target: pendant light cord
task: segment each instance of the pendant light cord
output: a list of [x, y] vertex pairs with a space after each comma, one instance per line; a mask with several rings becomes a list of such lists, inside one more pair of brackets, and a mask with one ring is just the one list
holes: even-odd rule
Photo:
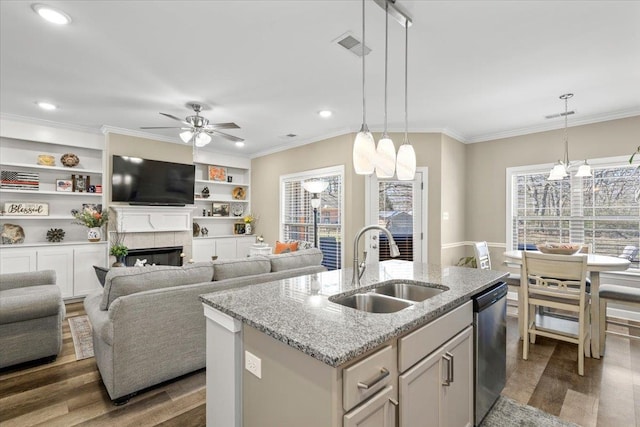
[[404, 143], [408, 143], [408, 84], [408, 33], [409, 25], [408, 21], [405, 21], [405, 134]]
[[387, 137], [387, 102], [388, 68], [388, 6], [389, 0], [385, 0], [385, 62], [384, 85], [384, 130], [383, 137]]
[[568, 98], [571, 97], [567, 94], [568, 95], [564, 95], [565, 107], [564, 126], [565, 154], [565, 167], [569, 167], [568, 143]]
[[362, 0], [362, 85], [363, 107], [363, 131], [366, 127], [366, 106], [365, 83], [365, 58], [366, 54], [365, 35], [365, 0]]

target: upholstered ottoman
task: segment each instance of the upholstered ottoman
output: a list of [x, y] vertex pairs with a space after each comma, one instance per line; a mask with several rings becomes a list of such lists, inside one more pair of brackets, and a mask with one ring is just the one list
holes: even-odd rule
[[43, 358], [55, 358], [60, 352], [62, 345], [62, 325], [66, 312], [59, 288], [56, 284], [56, 276], [53, 270], [41, 271], [0, 275], [0, 368]]

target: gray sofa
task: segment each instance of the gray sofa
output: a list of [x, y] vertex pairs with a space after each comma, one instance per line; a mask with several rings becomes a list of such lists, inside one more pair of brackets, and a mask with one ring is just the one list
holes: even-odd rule
[[0, 368], [45, 358], [55, 359], [62, 347], [62, 323], [66, 313], [60, 290], [56, 283], [55, 270], [44, 270], [24, 273], [4, 274], [0, 275]]
[[181, 267], [162, 266], [113, 268], [107, 273], [104, 289], [85, 298], [84, 306], [93, 328], [93, 339], [96, 362], [109, 396], [117, 404], [126, 402], [132, 393], [205, 367], [206, 362], [205, 331], [205, 321], [202, 304], [198, 299], [199, 295], [231, 288], [321, 272], [327, 270], [321, 265], [322, 253], [319, 249], [309, 249], [281, 255], [262, 256], [191, 264]]

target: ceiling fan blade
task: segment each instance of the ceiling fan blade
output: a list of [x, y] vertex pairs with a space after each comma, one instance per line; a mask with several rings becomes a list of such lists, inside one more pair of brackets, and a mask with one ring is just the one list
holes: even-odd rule
[[170, 114], [160, 112], [159, 114], [180, 122], [188, 126], [190, 126], [192, 125], [182, 119]]
[[231, 135], [215, 130], [211, 129], [206, 129], [205, 132], [212, 135], [219, 136], [232, 141], [236, 142], [240, 142], [244, 141], [244, 139]]
[[140, 129], [180, 129], [180, 127], [140, 127]]
[[235, 123], [231, 122], [227, 123], [211, 123], [206, 126], [207, 129], [237, 129], [241, 128]]

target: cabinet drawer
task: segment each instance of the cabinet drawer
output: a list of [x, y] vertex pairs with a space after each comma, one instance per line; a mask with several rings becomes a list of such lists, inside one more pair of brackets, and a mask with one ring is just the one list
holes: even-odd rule
[[382, 349], [349, 367], [343, 370], [343, 408], [348, 411], [380, 390], [390, 383], [392, 378], [396, 376], [396, 371], [394, 353], [390, 345]]
[[472, 306], [472, 302], [470, 301], [429, 323], [404, 337], [398, 339], [398, 366], [400, 372], [404, 372], [420, 360], [435, 350], [450, 338], [472, 323], [473, 319]]

